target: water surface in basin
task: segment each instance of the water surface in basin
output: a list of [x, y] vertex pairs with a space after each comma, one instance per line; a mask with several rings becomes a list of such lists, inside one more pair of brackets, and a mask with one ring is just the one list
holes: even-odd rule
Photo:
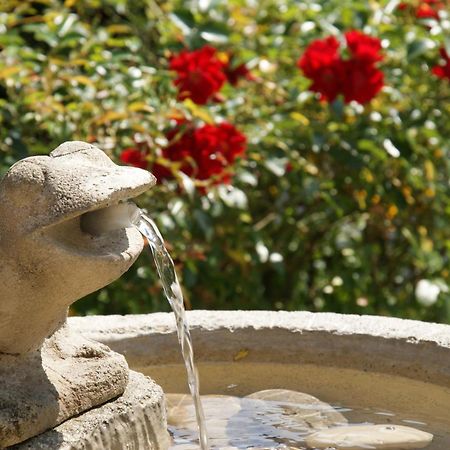
[[[296, 420], [304, 402], [297, 405], [296, 414], [287, 414], [283, 405], [239, 398], [264, 389], [288, 389], [310, 394], [332, 406], [336, 413], [341, 414], [349, 424], [372, 424], [405, 426], [433, 434], [433, 442], [425, 447], [430, 450], [450, 450], [450, 388], [443, 387], [402, 377], [335, 367], [321, 367], [308, 365], [239, 362], [229, 363], [202, 363], [198, 364], [202, 383], [202, 395], [215, 395], [203, 398], [211, 448], [315, 448], [306, 446], [305, 437], [315, 430], [304, 426], [304, 422]], [[151, 376], [166, 392], [185, 393], [185, 378], [181, 365], [150, 366], [137, 369]], [[174, 439], [173, 448], [187, 450], [196, 448], [196, 434], [190, 431], [193, 413], [189, 414], [188, 405], [184, 419], [169, 409], [169, 426]], [[169, 406], [177, 402], [177, 397], [168, 396]], [[415, 447], [388, 447], [398, 449]], [[334, 418], [335, 425], [341, 425]], [[217, 394], [227, 396], [218, 398]], [[357, 448], [375, 448], [366, 446]]]
[[[202, 401], [206, 414], [211, 448], [217, 449], [230, 448], [240, 449], [253, 448], [330, 449], [334, 448], [349, 450], [375, 448], [429, 448], [432, 435], [421, 429], [427, 427], [426, 423], [414, 421], [414, 428], [408, 420], [408, 426], [396, 424], [397, 416], [390, 414], [393, 423], [375, 425], [374, 419], [377, 411], [367, 411], [367, 420], [348, 423], [345, 413], [356, 412], [348, 408], [334, 407], [305, 394], [286, 390], [264, 390], [243, 398], [228, 396], [203, 396]], [[183, 394], [167, 394], [169, 432], [172, 436], [172, 448], [179, 450], [193, 450], [198, 447], [194, 412], [191, 397]], [[277, 399], [267, 399], [267, 395]]]

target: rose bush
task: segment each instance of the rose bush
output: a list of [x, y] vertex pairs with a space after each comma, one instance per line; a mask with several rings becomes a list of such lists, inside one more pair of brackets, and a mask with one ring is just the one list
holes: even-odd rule
[[[339, 0], [299, 2], [290, 0], [234, 1], [92, 0], [10, 0], [0, 5], [0, 173], [21, 157], [47, 153], [63, 141], [75, 138], [95, 143], [118, 162], [154, 170], [160, 183], [138, 201], [154, 218], [164, 234], [185, 290], [187, 307], [214, 309], [282, 309], [377, 314], [450, 322], [449, 221], [450, 216], [449, 145], [450, 81], [448, 71], [450, 49], [448, 9], [444, 1], [409, 1], [406, 6], [395, 0], [373, 2]], [[149, 254], [145, 251], [133, 268], [118, 281], [74, 306], [73, 313], [132, 313], [168, 310]]]

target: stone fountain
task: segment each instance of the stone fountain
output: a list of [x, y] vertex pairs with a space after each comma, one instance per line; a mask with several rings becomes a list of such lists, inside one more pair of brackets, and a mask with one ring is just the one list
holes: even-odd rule
[[[114, 208], [152, 187], [156, 179], [148, 172], [135, 168], [117, 166], [98, 148], [82, 142], [66, 142], [47, 156], [30, 157], [15, 164], [0, 182], [0, 280], [2, 285], [0, 307], [0, 448], [62, 450], [166, 449], [169, 445], [163, 390], [147, 375], [155, 379], [168, 392], [183, 392], [186, 388], [173, 317], [166, 313], [135, 316], [67, 318], [69, 306], [78, 299], [106, 285], [128, 270], [143, 248], [143, 238], [134, 227], [122, 220], [96, 225], [96, 233], [84, 233], [87, 214], [97, 210], [95, 221], [110, 220]], [[443, 435], [450, 429], [450, 326], [387, 318], [294, 312], [195, 311], [188, 314], [201, 373], [205, 374], [202, 391], [207, 394], [226, 393], [239, 396], [266, 389], [301, 389], [331, 403], [348, 401], [361, 407], [374, 407], [401, 412], [406, 418], [418, 412], [432, 418], [430, 431]], [[449, 440], [438, 449], [448, 449]]]
[[[143, 237], [133, 226], [122, 227], [94, 236], [81, 231], [82, 216], [91, 211], [110, 208], [142, 193], [154, 185], [155, 177], [142, 169], [116, 166], [103, 151], [89, 144], [74, 141], [62, 144], [48, 156], [35, 156], [20, 161], [10, 168], [0, 185], [0, 281], [2, 287], [0, 298], [0, 448], [15, 445], [16, 449], [88, 448], [95, 441], [95, 448], [122, 449], [131, 442], [138, 448], [165, 448], [167, 440], [162, 391], [154, 382], [140, 374], [130, 371], [124, 357], [104, 345], [84, 337], [67, 324], [68, 307], [76, 300], [110, 283], [128, 270], [143, 248]], [[22, 444], [18, 444], [37, 435], [41, 436]]]

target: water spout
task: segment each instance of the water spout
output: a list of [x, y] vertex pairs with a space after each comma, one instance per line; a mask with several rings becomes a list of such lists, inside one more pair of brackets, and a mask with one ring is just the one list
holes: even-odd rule
[[133, 202], [129, 201], [127, 202], [121, 202], [116, 205], [114, 205], [87, 213], [82, 215], [80, 221], [81, 230], [96, 236], [116, 230], [130, 227], [137, 221], [139, 220], [140, 213], [139, 209]]

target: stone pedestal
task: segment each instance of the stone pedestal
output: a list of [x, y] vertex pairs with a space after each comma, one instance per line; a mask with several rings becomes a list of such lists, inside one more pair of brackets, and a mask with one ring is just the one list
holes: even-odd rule
[[85, 338], [78, 333], [74, 333], [66, 325], [45, 341], [41, 349], [22, 355], [0, 355], [0, 448], [16, 444], [54, 427], [70, 418], [119, 396], [123, 393], [127, 385], [129, 369], [123, 356], [110, 350], [107, 346]]
[[27, 441], [7, 448], [11, 450], [113, 450], [136, 449], [160, 450], [169, 448], [169, 436], [167, 430], [164, 397], [162, 389], [149, 378], [136, 372], [130, 371], [129, 382], [123, 395], [118, 398], [99, 407], [86, 412], [77, 417], [70, 419], [53, 429], [32, 438]]

